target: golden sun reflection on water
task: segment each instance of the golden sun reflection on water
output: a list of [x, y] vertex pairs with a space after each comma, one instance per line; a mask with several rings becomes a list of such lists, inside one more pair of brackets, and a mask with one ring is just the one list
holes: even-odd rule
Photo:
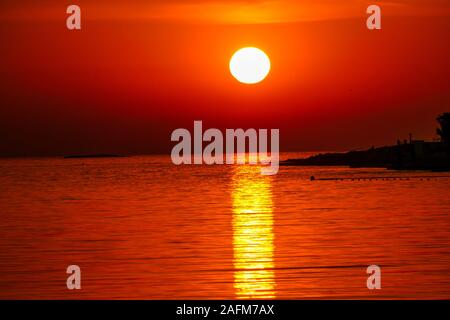
[[271, 177], [261, 175], [259, 166], [251, 165], [236, 166], [233, 176], [232, 200], [233, 204], [233, 238], [234, 260], [234, 286], [237, 299], [263, 299], [276, 298], [274, 264], [273, 258], [274, 252], [273, 211], [271, 184]]

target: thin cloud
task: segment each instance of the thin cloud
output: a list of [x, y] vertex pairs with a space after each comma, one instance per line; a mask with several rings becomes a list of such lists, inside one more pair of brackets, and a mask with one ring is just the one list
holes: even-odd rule
[[[335, 0], [307, 0], [303, 1], [293, 0], [155, 0], [151, 1], [139, 0], [120, 1], [114, 0], [78, 0], [77, 4], [82, 8], [85, 19], [100, 20], [104, 19], [121, 20], [151, 20], [174, 21], [220, 23], [271, 23], [338, 19], [358, 17], [365, 14], [365, 9], [370, 3], [366, 0], [351, 0], [347, 1]], [[48, 0], [42, 0], [38, 2], [30, 0], [2, 0], [1, 5], [1, 17], [11, 19], [60, 19], [61, 12], [66, 4], [58, 3]], [[394, 0], [386, 1], [382, 0], [373, 2], [383, 7], [383, 14], [402, 15], [448, 15], [450, 11], [450, 5], [448, 0]]]

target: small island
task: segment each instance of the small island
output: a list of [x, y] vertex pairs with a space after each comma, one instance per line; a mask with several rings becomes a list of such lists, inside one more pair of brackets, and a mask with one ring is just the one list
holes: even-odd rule
[[354, 168], [371, 167], [384, 168], [396, 170], [418, 170], [441, 171], [450, 171], [450, 113], [444, 113], [437, 117], [440, 127], [436, 132], [440, 138], [439, 141], [433, 141], [413, 140], [410, 134], [410, 141], [397, 141], [397, 145], [378, 147], [373, 147], [367, 150], [344, 152], [346, 153], [330, 153], [318, 154], [305, 159], [290, 159], [279, 163], [285, 166], [348, 166]]
[[123, 155], [113, 154], [86, 154], [82, 155], [68, 155], [63, 157], [66, 159], [70, 159], [87, 158], [109, 158], [124, 157]]

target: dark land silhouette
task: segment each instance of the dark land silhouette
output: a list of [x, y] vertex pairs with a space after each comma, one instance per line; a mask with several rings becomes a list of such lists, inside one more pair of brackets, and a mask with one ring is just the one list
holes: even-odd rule
[[113, 154], [88, 154], [84, 155], [68, 155], [63, 157], [67, 159], [86, 158], [107, 158], [120, 157], [124, 157], [123, 155]]
[[402, 142], [398, 141], [396, 145], [379, 147], [360, 151], [353, 151], [342, 153], [328, 153], [315, 155], [305, 159], [290, 159], [281, 163], [281, 165], [310, 166], [347, 166], [355, 168], [364, 167], [378, 167], [399, 170], [420, 170], [443, 171], [450, 171], [450, 113], [444, 113], [438, 116], [437, 120], [440, 126], [437, 131], [441, 141], [428, 142], [421, 140], [412, 140], [411, 135], [409, 141]]

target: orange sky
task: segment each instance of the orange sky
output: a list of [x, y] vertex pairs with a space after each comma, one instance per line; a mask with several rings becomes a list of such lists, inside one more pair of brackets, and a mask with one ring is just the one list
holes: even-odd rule
[[[450, 4], [446, 1], [378, 1], [383, 13], [382, 31], [368, 31], [365, 26], [365, 9], [372, 1], [301, 1], [262, 1], [238, 0], [216, 1], [196, 0], [118, 1], [112, 0], [63, 2], [43, 0], [38, 3], [34, 1], [2, 1], [0, 5], [0, 32], [2, 39], [0, 58], [0, 133], [3, 138], [0, 147], [0, 155], [43, 155], [91, 152], [143, 153], [171, 152], [170, 132], [179, 127], [192, 128], [193, 120], [204, 120], [204, 127], [233, 128], [280, 128], [281, 150], [341, 150], [393, 143], [412, 132], [417, 138], [433, 138], [436, 114], [450, 110], [450, 42]], [[228, 72], [228, 61], [235, 50], [250, 45], [263, 49], [271, 59], [272, 69], [267, 79], [255, 86], [241, 85]], [[78, 3], [82, 10], [82, 31], [68, 31], [65, 26], [66, 5]]]

